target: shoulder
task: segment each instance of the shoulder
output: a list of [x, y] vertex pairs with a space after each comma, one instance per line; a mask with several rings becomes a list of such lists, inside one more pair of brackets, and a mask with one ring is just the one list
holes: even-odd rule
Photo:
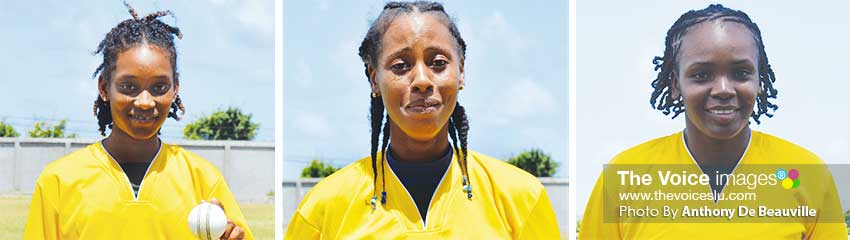
[[[504, 195], [509, 195], [513, 198], [526, 197], [536, 200], [544, 188], [541, 182], [534, 176], [526, 171], [506, 162], [471, 150], [469, 156], [474, 159], [486, 175], [497, 193]], [[474, 178], [476, 176], [470, 176]]]
[[186, 165], [193, 171], [209, 172], [213, 172], [218, 173], [219, 171], [217, 167], [210, 162], [204, 158], [178, 145], [168, 144], [163, 143], [162, 148], [159, 154], [166, 154], [166, 158], [170, 161], [177, 161]]
[[213, 164], [204, 158], [177, 145], [167, 144], [163, 143], [160, 155], [164, 154], [166, 156], [158, 156], [157, 159], [165, 159], [167, 165], [171, 165], [173, 167], [166, 167], [171, 171], [175, 171], [181, 174], [185, 174], [185, 170], [189, 172], [189, 176], [198, 181], [209, 184], [214, 185], [223, 180], [224, 178], [219, 169]]
[[49, 179], [63, 179], [72, 178], [76, 176], [84, 176], [86, 171], [98, 169], [99, 160], [97, 159], [102, 157], [109, 158], [106, 154], [101, 154], [103, 151], [98, 141], [85, 147], [74, 151], [50, 163], [43, 168], [38, 180], [39, 184], [40, 183]]
[[652, 162], [656, 162], [664, 156], [668, 156], [676, 151], [676, 150], [682, 142], [682, 132], [680, 131], [669, 135], [656, 138], [631, 147], [617, 154], [608, 164], [647, 164]]
[[372, 179], [371, 164], [371, 157], [366, 157], [348, 165], [319, 181], [308, 193], [304, 198], [301, 203], [300, 209], [311, 209], [324, 204], [331, 203], [337, 204], [341, 201], [349, 201], [356, 198], [355, 196], [362, 191], [359, 189], [367, 188], [371, 188]]
[[824, 164], [822, 159], [812, 152], [799, 145], [775, 136], [765, 133], [753, 130], [752, 141], [751, 145], [758, 147], [757, 151], [759, 151], [766, 156], [765, 160], [778, 161], [787, 164]]

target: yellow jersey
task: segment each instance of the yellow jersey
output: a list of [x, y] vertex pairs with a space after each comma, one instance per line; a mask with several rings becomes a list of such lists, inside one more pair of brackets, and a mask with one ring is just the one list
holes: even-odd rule
[[[745, 222], [749, 220], [734, 222], [677, 222], [673, 220], [666, 222], [608, 221], [603, 220], [604, 211], [610, 213], [611, 209], [604, 209], [604, 201], [617, 201], [617, 197], [603, 191], [603, 177], [599, 176], [585, 209], [578, 238], [582, 239], [765, 239], [848, 239], [847, 231], [843, 222], [830, 221], [826, 222]], [[609, 165], [622, 167], [627, 164], [635, 164], [648, 166], [665, 164], [686, 166], [689, 171], [701, 171], [685, 145], [682, 131], [674, 134], [652, 140], [631, 148], [619, 154], [610, 161]], [[819, 157], [799, 146], [771, 135], [753, 130], [749, 144], [738, 164], [735, 173], [739, 172], [740, 166], [750, 164], [793, 164], [814, 166], [825, 164]], [[820, 201], [814, 198], [829, 198], [828, 202], [837, 204], [837, 197], [831, 175], [821, 177], [825, 184], [812, 184], [816, 178], [809, 176], [803, 181], [809, 181], [805, 192], [797, 195], [812, 201]], [[715, 203], [706, 199], [705, 205], [734, 208], [736, 202], [721, 199]], [[723, 192], [747, 191], [742, 187], [728, 183]], [[768, 199], [761, 202], [777, 202], [785, 199]], [[809, 194], [815, 191], [819, 194]]]
[[215, 198], [221, 202], [228, 218], [245, 231], [246, 239], [254, 239], [239, 208], [220, 172], [210, 163], [202, 158], [175, 145], [161, 144], [159, 151], [146, 172], [136, 197], [127, 176], [116, 161], [107, 152], [99, 141], [52, 162], [44, 168], [37, 181], [33, 195], [24, 236], [25, 239], [194, 239], [188, 225], [188, 215], [192, 208], [204, 200]]
[[[376, 209], [372, 209], [370, 201], [373, 194], [373, 176], [370, 157], [365, 158], [347, 166], [321, 181], [305, 196], [288, 226], [285, 239], [559, 239], [559, 230], [554, 211], [543, 186], [534, 176], [505, 162], [471, 151], [468, 156], [469, 176], [473, 189], [473, 197], [469, 199], [461, 184], [462, 174], [455, 154], [448, 169], [438, 185], [427, 210], [426, 221], [422, 220], [414, 201], [388, 164], [378, 165], [378, 195], [382, 191], [380, 168], [385, 167], [387, 200], [385, 204], [376, 203]], [[376, 161], [382, 162], [379, 156]]]

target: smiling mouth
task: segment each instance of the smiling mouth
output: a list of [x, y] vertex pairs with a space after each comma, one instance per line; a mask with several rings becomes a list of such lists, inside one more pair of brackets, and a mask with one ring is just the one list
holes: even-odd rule
[[708, 111], [713, 114], [722, 115], [729, 115], [734, 113], [738, 110], [736, 109], [709, 109]]
[[158, 116], [143, 116], [129, 115], [129, 118], [134, 120], [146, 122], [148, 121], [152, 121], [158, 118]]

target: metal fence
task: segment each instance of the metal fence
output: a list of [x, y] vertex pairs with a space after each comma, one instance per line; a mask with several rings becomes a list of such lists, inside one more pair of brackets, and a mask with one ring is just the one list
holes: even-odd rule
[[[568, 190], [569, 184], [567, 179], [563, 178], [538, 178], [544, 186], [552, 204], [556, 215], [561, 233], [565, 236], [568, 231], [568, 218], [569, 214], [568, 201]], [[294, 213], [302, 199], [318, 182], [322, 178], [300, 178], [296, 179], [284, 180], [282, 184], [282, 193], [283, 199], [282, 208], [284, 219], [284, 228], [285, 230]]]
[[[270, 142], [228, 141], [171, 141], [167, 144], [178, 145], [206, 159], [218, 168], [227, 182], [236, 199], [241, 202], [272, 202], [274, 187], [274, 144]], [[61, 139], [39, 138], [0, 138], [0, 194], [31, 194], [35, 186], [36, 181], [43, 168], [48, 164], [76, 150], [98, 141], [94, 139]]]

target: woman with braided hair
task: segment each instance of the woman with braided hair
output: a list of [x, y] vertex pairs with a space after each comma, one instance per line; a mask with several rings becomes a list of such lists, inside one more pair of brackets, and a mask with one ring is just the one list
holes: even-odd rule
[[458, 96], [464, 85], [464, 66], [466, 46], [456, 26], [439, 3], [427, 2], [389, 2], [372, 25], [358, 50], [371, 88], [371, 155], [340, 170], [320, 182], [305, 196], [288, 226], [286, 239], [359, 239], [363, 238], [386, 239], [410, 237], [428, 239], [558, 239], [559, 233], [554, 212], [542, 184], [530, 174], [499, 160], [468, 150], [469, 121], [463, 107], [458, 102]]
[[[818, 156], [797, 145], [774, 136], [750, 129], [750, 117], [758, 124], [779, 107], [769, 100], [777, 98], [778, 91], [774, 87], [776, 76], [768, 60], [761, 31], [745, 12], [714, 4], [702, 9], [685, 12], [667, 31], [663, 56], [653, 58], [654, 69], [658, 72], [651, 84], [653, 90], [650, 99], [651, 106], [666, 115], [673, 114], [673, 118], [684, 112], [686, 128], [679, 132], [651, 140], [621, 152], [609, 162], [592, 191], [581, 224], [579, 239], [846, 239], [848, 234], [840, 218], [841, 210], [832, 176]], [[794, 216], [785, 218], [761, 215], [750, 217], [742, 212], [726, 218], [703, 213], [695, 214], [687, 209], [733, 210], [740, 211], [741, 207], [756, 208], [779, 208], [778, 206], [790, 208], [805, 206], [818, 210], [816, 219]], [[707, 182], [683, 186], [663, 185], [658, 177], [663, 171], [695, 173], [706, 178]], [[627, 184], [613, 176], [634, 170], [655, 177], [645, 184]], [[627, 211], [625, 207], [656, 209], [667, 208], [680, 211], [681, 215], [644, 215]], [[644, 196], [683, 196], [678, 193], [699, 194], [710, 197], [692, 199], [667, 197], [628, 198], [628, 193]], [[758, 185], [750, 185], [739, 176], [759, 176]], [[790, 179], [805, 175], [803, 182]], [[756, 196], [748, 199], [739, 196]]]
[[116, 25], [99, 44], [95, 54], [103, 54], [103, 61], [94, 74], [98, 79], [98, 95], [93, 108], [102, 135], [106, 135], [107, 127], [111, 130], [106, 138], [57, 160], [45, 167], [36, 183], [25, 232], [25, 239], [192, 239], [193, 235], [187, 223], [189, 212], [202, 201], [209, 201], [222, 207], [228, 218], [228, 226], [220, 239], [253, 239], [244, 217], [221, 173], [208, 161], [178, 146], [163, 143], [157, 136], [166, 118], [179, 119], [177, 112], [185, 110], [178, 95], [179, 77], [177, 69], [177, 53], [173, 37], [182, 38], [180, 30], [157, 19], [172, 14], [168, 11], [157, 12], [140, 18], [133, 8], [126, 4], [132, 17]]

